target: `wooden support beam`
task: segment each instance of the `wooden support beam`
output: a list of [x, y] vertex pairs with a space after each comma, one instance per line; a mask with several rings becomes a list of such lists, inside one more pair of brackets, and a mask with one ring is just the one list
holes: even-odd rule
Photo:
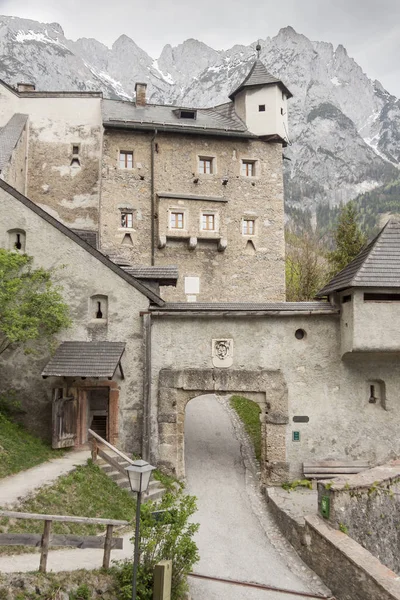
[[[80, 549], [104, 549], [106, 539], [105, 536], [80, 536], [73, 534], [57, 534], [51, 536], [49, 543], [49, 547], [74, 547]], [[11, 546], [26, 546], [41, 547], [42, 539], [42, 534], [31, 534], [25, 533], [21, 534], [15, 533], [0, 534], [0, 546], [10, 545]], [[123, 538], [112, 538], [111, 543], [111, 549], [123, 549]]]
[[40, 561], [39, 572], [46, 573], [47, 569], [47, 563], [48, 553], [50, 538], [52, 522], [51, 520], [45, 520], [44, 527], [44, 532], [42, 537], [41, 548], [41, 554]]
[[113, 530], [113, 526], [112, 525], [108, 525], [105, 539], [104, 544], [103, 569], [108, 569], [110, 565], [110, 557], [112, 546], [113, 537], [112, 539]]
[[13, 511], [8, 511], [0, 510], [0, 517], [5, 517], [17, 519], [47, 520], [54, 521], [75, 523], [90, 524], [111, 525], [115, 526], [130, 525], [129, 521], [107, 519], [101, 518], [76, 517], [72, 516], [38, 514], [32, 513], [25, 513]]

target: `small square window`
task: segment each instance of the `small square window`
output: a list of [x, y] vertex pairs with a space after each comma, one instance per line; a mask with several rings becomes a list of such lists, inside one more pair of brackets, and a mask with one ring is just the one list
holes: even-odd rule
[[254, 235], [255, 233], [255, 220], [253, 219], [243, 219], [242, 226], [242, 234], [245, 235]]
[[131, 151], [120, 151], [119, 156], [119, 168], [124, 169], [132, 169], [133, 167], [133, 152]]
[[203, 213], [202, 216], [202, 223], [201, 227], [203, 231], [215, 231], [215, 214], [211, 213]]
[[128, 212], [124, 211], [126, 212], [121, 212], [121, 227], [124, 228], [133, 228], [133, 214], [132, 212]]
[[212, 174], [213, 172], [213, 160], [212, 158], [204, 157], [199, 157], [199, 173], [206, 174]]
[[184, 229], [184, 213], [182, 212], [175, 212], [175, 211], [170, 213], [170, 228], [173, 229]]
[[243, 159], [242, 164], [241, 174], [244, 176], [250, 177], [254, 177], [255, 175], [255, 161], [249, 160], [244, 160]]
[[261, 105], [259, 105], [259, 112], [265, 112], [265, 104]]
[[72, 153], [75, 155], [79, 154], [79, 145], [73, 145], [72, 148]]

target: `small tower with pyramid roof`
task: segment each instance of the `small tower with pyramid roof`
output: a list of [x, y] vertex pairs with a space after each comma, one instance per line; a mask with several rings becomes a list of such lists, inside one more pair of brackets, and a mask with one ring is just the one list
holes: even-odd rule
[[400, 220], [393, 217], [363, 251], [316, 294], [318, 298], [328, 297], [332, 304], [340, 307], [341, 323], [341, 356], [350, 354], [363, 355], [367, 352], [372, 353], [388, 353], [400, 354]]
[[235, 111], [246, 124], [248, 130], [257, 135], [271, 140], [282, 141], [287, 144], [289, 140], [288, 129], [288, 100], [293, 96], [281, 80], [270, 74], [259, 58], [260, 47], [258, 44], [257, 49], [258, 57], [255, 61], [249, 73], [238, 88], [234, 90], [230, 96], [235, 105]]

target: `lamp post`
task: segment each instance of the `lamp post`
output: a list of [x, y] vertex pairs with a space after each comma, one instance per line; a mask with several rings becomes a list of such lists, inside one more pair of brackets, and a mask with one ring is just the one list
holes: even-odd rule
[[141, 494], [147, 490], [152, 472], [155, 468], [145, 461], [143, 460], [135, 460], [130, 466], [126, 467], [127, 474], [129, 479], [131, 490], [137, 493], [136, 520], [135, 529], [135, 537], [134, 556], [133, 569], [132, 592], [132, 600], [136, 600], [137, 576], [137, 571], [139, 559], [140, 514], [141, 500]]

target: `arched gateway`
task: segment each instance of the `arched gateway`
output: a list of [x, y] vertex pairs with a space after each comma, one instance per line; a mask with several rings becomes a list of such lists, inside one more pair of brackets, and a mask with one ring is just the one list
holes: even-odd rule
[[186, 405], [191, 399], [208, 393], [223, 394], [241, 394], [257, 402], [261, 408], [262, 445], [261, 462], [262, 484], [278, 483], [288, 479], [288, 464], [286, 460], [286, 432], [288, 421], [288, 400], [286, 384], [281, 371], [259, 370], [186, 369], [182, 370], [164, 369], [159, 372], [158, 407], [158, 431], [159, 435], [158, 456], [158, 464], [169, 470], [180, 478], [185, 476], [184, 447], [184, 425]]

